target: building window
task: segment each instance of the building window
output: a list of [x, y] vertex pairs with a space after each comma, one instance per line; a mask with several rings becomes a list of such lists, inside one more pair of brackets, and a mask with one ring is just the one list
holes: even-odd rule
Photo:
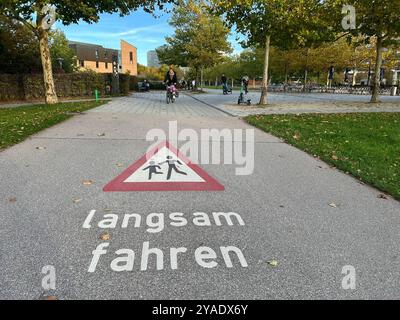
[[105, 62], [105, 69], [108, 69], [108, 62]]
[[99, 51], [97, 48], [95, 51], [96, 58], [100, 57], [99, 56]]
[[128, 53], [130, 54], [130, 62], [132, 65], [133, 61], [133, 52]]
[[99, 63], [100, 62], [96, 61], [96, 68], [99, 68]]
[[81, 67], [84, 67], [84, 60], [80, 60], [79, 63]]

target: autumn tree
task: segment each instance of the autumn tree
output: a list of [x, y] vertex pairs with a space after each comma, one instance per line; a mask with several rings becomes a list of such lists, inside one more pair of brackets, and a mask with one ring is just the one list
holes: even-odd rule
[[368, 44], [375, 42], [375, 49], [376, 51], [375, 62], [374, 83], [372, 93], [371, 102], [375, 103], [379, 102], [380, 88], [381, 79], [380, 79], [383, 56], [384, 48], [399, 43], [400, 35], [400, 18], [399, 14], [400, 10], [400, 0], [326, 0], [326, 6], [330, 8], [330, 16], [334, 27], [338, 30], [343, 31], [341, 21], [347, 18], [342, 16], [342, 9], [344, 5], [352, 5], [355, 9], [355, 17], [349, 16], [349, 20], [354, 19], [356, 23], [355, 28], [350, 28], [347, 32], [354, 36], [362, 36]]
[[[13, 20], [0, 16], [0, 67], [1, 73], [23, 74], [28, 73], [39, 73], [42, 69], [39, 51], [39, 44], [33, 31], [24, 24], [16, 20]], [[55, 30], [49, 32], [49, 44], [52, 60], [52, 64], [55, 65], [55, 69], [61, 71], [68, 73], [72, 72], [76, 65], [75, 52], [69, 47], [68, 42], [63, 32], [59, 30]], [[62, 66], [59, 65], [61, 61]]]
[[204, 69], [212, 66], [222, 61], [224, 56], [232, 51], [228, 38], [230, 30], [226, 28], [220, 18], [213, 15], [208, 12], [207, 1], [201, 0], [181, 0], [174, 6], [170, 23], [175, 29], [174, 35], [166, 38], [167, 45], [157, 50], [160, 61], [167, 64], [174, 64], [182, 66], [188, 66], [195, 69], [197, 79], [199, 72], [202, 76]]
[[247, 40], [242, 43], [246, 46], [253, 46], [265, 49], [263, 65], [264, 66], [262, 91], [259, 104], [267, 104], [268, 77], [270, 50], [270, 46], [275, 46], [279, 48], [287, 48], [295, 46], [309, 47], [313, 43], [330, 39], [331, 33], [330, 29], [325, 28], [326, 22], [321, 18], [320, 11], [323, 6], [323, 2], [316, 0], [212, 0], [214, 13], [223, 15], [225, 20], [229, 26], [235, 26], [237, 31], [245, 35]]
[[39, 47], [43, 73], [46, 103], [53, 104], [58, 102], [57, 95], [55, 89], [52, 71], [52, 62], [49, 44], [49, 37], [50, 27], [49, 20], [51, 20], [54, 12], [56, 18], [66, 25], [73, 23], [78, 23], [82, 20], [88, 23], [98, 22], [100, 13], [114, 13], [118, 12], [121, 16], [129, 14], [132, 11], [141, 8], [148, 12], [153, 12], [157, 7], [162, 8], [162, 3], [173, 2], [173, 0], [100, 0], [94, 1], [76, 0], [72, 1], [66, 0], [37, 0], [33, 1], [23, 0], [1, 0], [0, 5], [0, 15], [23, 23], [34, 32], [39, 42]]

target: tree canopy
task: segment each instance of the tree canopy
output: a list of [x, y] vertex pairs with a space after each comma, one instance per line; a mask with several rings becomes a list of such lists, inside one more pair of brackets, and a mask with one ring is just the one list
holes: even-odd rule
[[373, 92], [371, 102], [379, 102], [380, 77], [383, 57], [383, 49], [400, 43], [400, 25], [399, 20], [400, 4], [400, 0], [326, 0], [326, 5], [329, 9], [332, 19], [332, 26], [337, 31], [344, 31], [340, 29], [341, 24], [340, 21], [344, 18], [340, 15], [343, 5], [350, 5], [354, 7], [355, 13], [356, 27], [346, 31], [353, 36], [362, 36], [366, 43], [370, 43], [374, 42], [376, 48], [375, 69]]
[[[2, 0], [0, 3], [0, 15], [13, 20], [17, 20], [23, 23], [29, 28], [33, 30], [39, 41], [39, 49], [42, 66], [45, 92], [46, 103], [53, 104], [58, 102], [54, 84], [52, 59], [49, 44], [49, 19], [57, 18], [61, 22], [66, 25], [73, 23], [77, 23], [82, 20], [89, 23], [98, 22], [101, 13], [114, 13], [118, 12], [121, 16], [129, 14], [132, 11], [142, 8], [147, 12], [153, 12], [156, 8], [163, 9], [164, 3], [173, 3], [175, 0], [98, 0], [94, 1], [80, 0]], [[54, 8], [55, 18], [50, 14]]]
[[157, 51], [161, 62], [168, 64], [176, 64], [182, 66], [190, 66], [197, 70], [212, 66], [222, 61], [224, 56], [232, 51], [228, 38], [230, 31], [223, 23], [220, 18], [211, 14], [208, 10], [206, 1], [200, 0], [181, 0], [174, 8], [170, 24], [176, 28], [173, 36], [166, 38], [167, 45]]
[[330, 40], [333, 38], [333, 34], [323, 16], [324, 3], [319, 0], [212, 0], [212, 9], [216, 14], [223, 15], [226, 22], [229, 26], [235, 26], [236, 30], [244, 35], [246, 39], [243, 43], [246, 47], [253, 46], [265, 49], [263, 66], [264, 65], [262, 92], [260, 100], [260, 104], [266, 104], [267, 88], [268, 84], [269, 54], [270, 45], [285, 49], [297, 47], [310, 47], [314, 44]]

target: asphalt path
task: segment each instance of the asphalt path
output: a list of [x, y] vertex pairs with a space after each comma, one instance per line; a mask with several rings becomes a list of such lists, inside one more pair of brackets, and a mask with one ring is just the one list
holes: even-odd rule
[[[149, 107], [141, 108], [150, 96], [141, 95], [114, 100], [106, 105], [74, 117], [0, 153], [1, 178], [0, 183], [0, 299], [41, 299], [44, 295], [53, 294], [59, 299], [355, 299], [400, 299], [400, 266], [399, 247], [400, 203], [390, 198], [379, 198], [380, 192], [263, 132], [255, 129], [254, 156], [254, 171], [249, 175], [237, 175], [238, 164], [199, 164], [203, 170], [224, 187], [224, 191], [155, 191], [103, 192], [104, 187], [145, 154], [151, 144], [145, 138], [149, 130], [157, 128], [168, 132], [170, 121], [176, 121], [179, 130], [189, 128], [198, 134], [198, 145], [205, 143], [200, 134], [202, 129], [253, 129], [241, 120], [218, 111], [205, 103], [182, 95], [173, 106], [166, 106], [161, 94]], [[354, 267], [356, 288], [352, 290], [342, 286], [345, 266]], [[52, 274], [53, 269], [56, 275], [55, 288], [46, 285], [45, 277]], [[244, 146], [238, 139], [228, 140], [218, 150], [222, 155], [225, 145]], [[176, 147], [181, 148], [185, 142], [177, 142]], [[174, 108], [172, 112], [164, 112], [166, 108]]]

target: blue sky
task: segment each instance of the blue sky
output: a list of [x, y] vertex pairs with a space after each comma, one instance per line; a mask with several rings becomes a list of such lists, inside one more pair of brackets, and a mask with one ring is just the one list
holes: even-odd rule
[[[157, 18], [140, 10], [122, 18], [117, 14], [104, 14], [100, 16], [100, 21], [95, 24], [88, 24], [84, 22], [73, 25], [65, 26], [58, 22], [55, 27], [64, 31], [68, 39], [71, 40], [98, 44], [108, 48], [119, 49], [120, 43], [120, 39], [127, 41], [137, 47], [138, 51], [138, 61], [140, 64], [147, 65], [147, 51], [152, 50], [165, 43], [165, 37], [174, 34], [174, 29], [168, 23], [170, 14], [162, 12], [157, 12]], [[241, 46], [236, 42], [234, 34], [229, 38], [236, 53], [241, 51]]]

